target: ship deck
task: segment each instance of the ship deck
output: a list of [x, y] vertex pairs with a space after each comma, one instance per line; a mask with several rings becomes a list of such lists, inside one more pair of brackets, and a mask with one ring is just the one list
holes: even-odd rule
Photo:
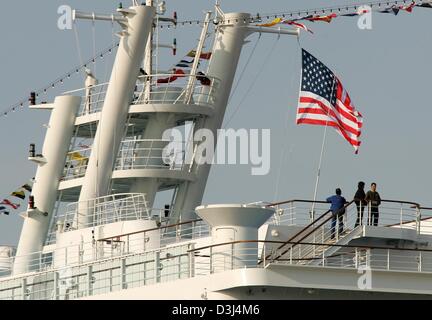
[[[282, 203], [269, 205], [276, 209], [274, 216], [260, 229], [259, 239], [212, 244], [209, 227], [200, 219], [188, 222], [169, 225], [165, 222], [160, 227], [102, 238], [90, 245], [105, 249], [101, 255], [100, 250], [78, 251], [71, 248], [59, 248], [52, 244], [46, 247], [34, 264], [33, 270], [26, 274], [5, 277], [0, 280], [0, 299], [73, 299], [95, 297], [136, 288], [141, 288], [188, 279], [205, 279], [213, 275], [240, 269], [261, 269], [267, 272], [278, 270], [296, 270], [305, 276], [311, 273], [327, 275], [328, 289], [340, 289], [336, 283], [332, 287], [330, 275], [341, 274], [358, 275], [359, 270], [368, 270], [386, 277], [412, 277], [416, 279], [429, 279], [432, 271], [431, 221], [420, 205], [407, 202], [384, 200], [380, 214], [380, 226], [369, 226], [365, 218], [361, 226], [354, 226], [357, 217], [355, 205], [351, 203], [347, 206], [344, 232], [331, 239], [330, 217], [327, 203], [317, 202], [314, 207], [315, 215], [310, 214], [310, 201], [292, 200]], [[425, 294], [429, 292], [423, 286], [407, 280], [408, 287], [398, 285], [399, 291], [411, 294]], [[148, 249], [139, 245], [143, 238], [136, 235], [154, 235], [155, 231], [160, 240], [158, 248]], [[63, 250], [62, 257], [65, 262], [62, 267], [56, 267], [52, 260], [53, 251]], [[320, 287], [319, 282], [314, 285], [310, 277], [307, 287]], [[377, 291], [394, 292], [398, 290], [384, 287]], [[254, 244], [258, 249], [258, 260], [255, 248], [244, 244]], [[297, 285], [303, 286], [297, 277]], [[266, 286], [272, 286], [269, 280]]]

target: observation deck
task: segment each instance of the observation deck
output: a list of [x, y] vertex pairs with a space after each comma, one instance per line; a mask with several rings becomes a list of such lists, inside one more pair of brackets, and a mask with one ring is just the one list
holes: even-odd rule
[[[97, 239], [87, 245], [95, 247], [102, 246], [109, 251], [102, 258], [97, 256], [97, 250], [88, 251], [85, 264], [75, 257], [77, 250], [66, 249], [67, 260], [77, 262], [68, 264], [66, 268], [57, 268], [47, 259], [48, 249], [40, 253], [40, 259], [34, 262], [38, 267], [36, 271], [30, 274], [0, 279], [0, 299], [73, 299], [104, 295], [120, 294], [122, 289], [143, 288], [152, 288], [156, 285], [175, 283], [179, 280], [204, 281], [212, 276], [212, 290], [236, 291], [236, 287], [255, 285], [266, 287], [292, 287], [324, 289], [361, 290], [356, 288], [359, 268], [368, 268], [374, 272], [379, 282], [376, 289], [381, 292], [396, 292], [410, 294], [430, 294], [432, 263], [432, 218], [428, 209], [416, 203], [383, 199], [380, 209], [380, 220], [378, 226], [370, 226], [367, 208], [364, 217], [356, 226], [357, 212], [354, 203], [347, 204], [344, 216], [344, 231], [335, 233], [335, 238], [331, 240], [329, 204], [317, 201], [311, 214], [312, 201], [292, 200], [266, 206], [274, 208], [275, 213], [260, 230], [259, 239], [212, 244], [209, 235], [209, 228], [201, 219], [172, 225], [162, 221], [159, 227]], [[160, 241], [159, 248], [147, 250], [142, 247], [142, 241], [156, 231]], [[251, 254], [250, 248], [242, 252], [245, 242], [258, 243], [258, 252]], [[239, 276], [237, 272], [242, 272], [242, 284], [235, 282], [228, 285], [223, 279], [233, 279]], [[238, 270], [237, 260], [247, 261], [247, 265]], [[400, 287], [397, 291], [393, 285], [396, 278]], [[340, 278], [346, 281], [342, 286]], [[148, 211], [142, 212], [148, 217]], [[224, 273], [224, 278], [217, 276]], [[128, 199], [125, 204], [131, 203]]]
[[[195, 79], [202, 77], [201, 75], [193, 75], [187, 74], [178, 76], [177, 80], [166, 83], [160, 83], [171, 78], [172, 81], [173, 74], [157, 74], [155, 75], [139, 77], [139, 81], [134, 94], [131, 98], [131, 102], [129, 110], [130, 119], [128, 124], [129, 128], [128, 132], [134, 131], [136, 132], [144, 129], [149, 115], [156, 113], [172, 113], [177, 115], [179, 122], [184, 122], [192, 117], [203, 116], [210, 116], [214, 114], [214, 106], [217, 91], [220, 85], [220, 81], [213, 77], [207, 77], [211, 82], [207, 85], [203, 85]], [[105, 100], [108, 83], [104, 83], [88, 88], [84, 88], [67, 92], [64, 94], [82, 96], [82, 103], [79, 109], [75, 125], [79, 127], [78, 135], [82, 137], [92, 137], [95, 131], [94, 124], [100, 120], [100, 116]], [[146, 88], [150, 88], [150, 94], [146, 93]], [[88, 94], [85, 93], [89, 90]]]
[[[174, 74], [158, 74], [139, 77], [135, 92], [131, 98], [131, 103], [129, 109], [129, 118], [126, 125], [124, 137], [114, 164], [112, 177], [114, 193], [126, 193], [130, 191], [130, 186], [139, 178], [156, 178], [160, 183], [160, 190], [165, 190], [173, 187], [182, 182], [196, 180], [196, 167], [193, 166], [195, 154], [185, 154], [190, 147], [186, 141], [171, 141], [159, 139], [138, 139], [137, 135], [143, 132], [147, 126], [150, 116], [159, 113], [173, 115], [175, 124], [179, 126], [190, 120], [202, 117], [208, 117], [214, 114], [214, 105], [220, 83], [216, 78], [208, 77], [204, 86], [201, 82], [203, 75], [176, 75], [174, 80]], [[80, 95], [82, 99], [75, 124], [74, 138], [94, 139], [95, 134], [105, 100], [108, 82], [88, 88], [66, 92], [70, 95]], [[67, 156], [64, 172], [60, 182], [59, 189], [62, 194], [62, 201], [73, 202], [78, 200], [92, 150], [91, 147], [83, 148], [70, 151]], [[168, 155], [164, 154], [164, 150], [168, 144], [177, 146]]]
[[[196, 177], [195, 172], [192, 167], [194, 159], [194, 155], [188, 159], [186, 153], [189, 147], [186, 141], [179, 141], [156, 139], [136, 139], [121, 141], [120, 150], [116, 159], [112, 178], [113, 180], [113, 187], [118, 193], [127, 192], [134, 179], [144, 177], [158, 178], [162, 183], [161, 189], [166, 188], [179, 181], [193, 181]], [[68, 153], [63, 176], [60, 183], [59, 188], [63, 193], [62, 201], [76, 201], [79, 196], [80, 189], [85, 175], [91, 150], [91, 148], [79, 149]], [[170, 151], [166, 148], [171, 145]]]

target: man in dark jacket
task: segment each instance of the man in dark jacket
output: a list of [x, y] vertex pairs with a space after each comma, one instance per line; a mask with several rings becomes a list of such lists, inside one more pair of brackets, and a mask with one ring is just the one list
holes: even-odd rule
[[372, 183], [371, 186], [371, 190], [366, 193], [366, 195], [365, 199], [368, 203], [369, 211], [369, 224], [376, 226], [378, 226], [379, 212], [378, 208], [381, 203], [381, 199], [379, 194], [376, 190], [376, 183]]
[[331, 230], [331, 238], [332, 240], [335, 236], [335, 231], [337, 220], [339, 220], [339, 225], [338, 232], [339, 236], [343, 231], [343, 216], [345, 212], [343, 208], [344, 206], [347, 202], [345, 198], [341, 196], [342, 192], [340, 188], [336, 188], [336, 195], [334, 195], [326, 199], [327, 202], [331, 203], [330, 211], [331, 210], [333, 215], [332, 217]]
[[364, 210], [367, 205], [367, 203], [365, 200], [366, 195], [364, 190], [365, 184], [362, 180], [358, 184], [358, 188], [355, 194], [354, 199], [357, 209], [357, 219], [355, 225], [356, 228], [359, 225], [363, 225], [363, 216]]

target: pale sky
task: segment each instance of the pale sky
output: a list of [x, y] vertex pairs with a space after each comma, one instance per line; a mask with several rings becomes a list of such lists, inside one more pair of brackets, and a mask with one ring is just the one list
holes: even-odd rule
[[[412, 14], [402, 12], [397, 16], [374, 13], [372, 30], [358, 30], [356, 18], [337, 18], [330, 24], [319, 22], [307, 24], [316, 34], [302, 33], [299, 43], [337, 74], [364, 118], [362, 141], [359, 154], [355, 155], [351, 146], [329, 128], [317, 199], [323, 199], [333, 193], [336, 187], [340, 187], [347, 198], [354, 196], [358, 180], [364, 180], [368, 185], [375, 180], [382, 198], [416, 201], [426, 206], [432, 206], [430, 196], [432, 172], [429, 167], [432, 157], [430, 140], [432, 109], [430, 100], [432, 65], [432, 38], [431, 27], [432, 9], [415, 8]], [[226, 119], [230, 128], [271, 129], [271, 172], [265, 176], [250, 176], [250, 165], [216, 165], [211, 171], [204, 199], [205, 204], [286, 200], [295, 198], [312, 199], [324, 127], [295, 125], [300, 75], [300, 46], [295, 37], [282, 37], [278, 40], [276, 35], [262, 35], [251, 58], [249, 65], [227, 109]], [[30, 91], [43, 87], [80, 63], [73, 31], [60, 31], [57, 27], [57, 7], [66, 3], [79, 10], [110, 14], [117, 7], [118, 1], [34, 1], [27, 0], [2, 2], [0, 25], [3, 32], [3, 44], [0, 53], [1, 68], [0, 79], [0, 111], [26, 97]], [[27, 160], [28, 145], [33, 142], [41, 149], [49, 114], [44, 111], [30, 111], [26, 109], [0, 119], [0, 142], [3, 152], [0, 162], [0, 197], [4, 198], [35, 175], [36, 166]], [[353, 1], [290, 1], [276, 0], [266, 1], [239, 0], [221, 1], [224, 12], [268, 13], [353, 3]], [[161, 68], [168, 68], [195, 46], [201, 30], [196, 27], [185, 26], [172, 30], [163, 29], [160, 35], [161, 41], [171, 43], [174, 36], [178, 42], [178, 55], [173, 57], [169, 51], [162, 51], [159, 59]], [[212, 9], [214, 1], [198, 0], [167, 0], [168, 12], [177, 11], [180, 19], [202, 19], [204, 10]], [[8, 216], [0, 216], [0, 244], [17, 244], [22, 222], [17, 211]], [[85, 60], [93, 55], [93, 46], [91, 22], [78, 22], [79, 47]], [[110, 45], [112, 41], [111, 23], [99, 22], [96, 27], [96, 46], [98, 51]], [[53, 91], [44, 99], [49, 101], [62, 92], [83, 87], [83, 77], [76, 77]], [[244, 48], [237, 75], [241, 73], [259, 36], [253, 34]], [[106, 75], [106, 64], [97, 64], [97, 76], [103, 79]]]

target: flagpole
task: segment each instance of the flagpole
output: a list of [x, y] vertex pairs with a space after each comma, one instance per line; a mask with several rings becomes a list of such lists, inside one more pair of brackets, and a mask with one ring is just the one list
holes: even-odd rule
[[[310, 216], [311, 214], [311, 220], [314, 221], [315, 219], [315, 211], [314, 213], [315, 207], [315, 202], [316, 200], [319, 183], [321, 172], [321, 168], [324, 151], [325, 146], [326, 142], [328, 123], [328, 118], [330, 111], [330, 107], [327, 113], [326, 125], [325, 126], [321, 150], [318, 167], [316, 180], [314, 192], [313, 201]], [[335, 77], [334, 75], [332, 89], [330, 97], [330, 101], [332, 98], [334, 91], [335, 81]], [[330, 103], [331, 105], [331, 100]]]
[[315, 203], [317, 195], [318, 187], [320, 178], [322, 161], [324, 152], [325, 142], [326, 142], [327, 130], [328, 126], [326, 120], [326, 125], [324, 130], [324, 134], [322, 143], [321, 150], [318, 167], [316, 180], [314, 192], [313, 201], [311, 211], [311, 220], [314, 221], [315, 219], [314, 208], [315, 210]]

